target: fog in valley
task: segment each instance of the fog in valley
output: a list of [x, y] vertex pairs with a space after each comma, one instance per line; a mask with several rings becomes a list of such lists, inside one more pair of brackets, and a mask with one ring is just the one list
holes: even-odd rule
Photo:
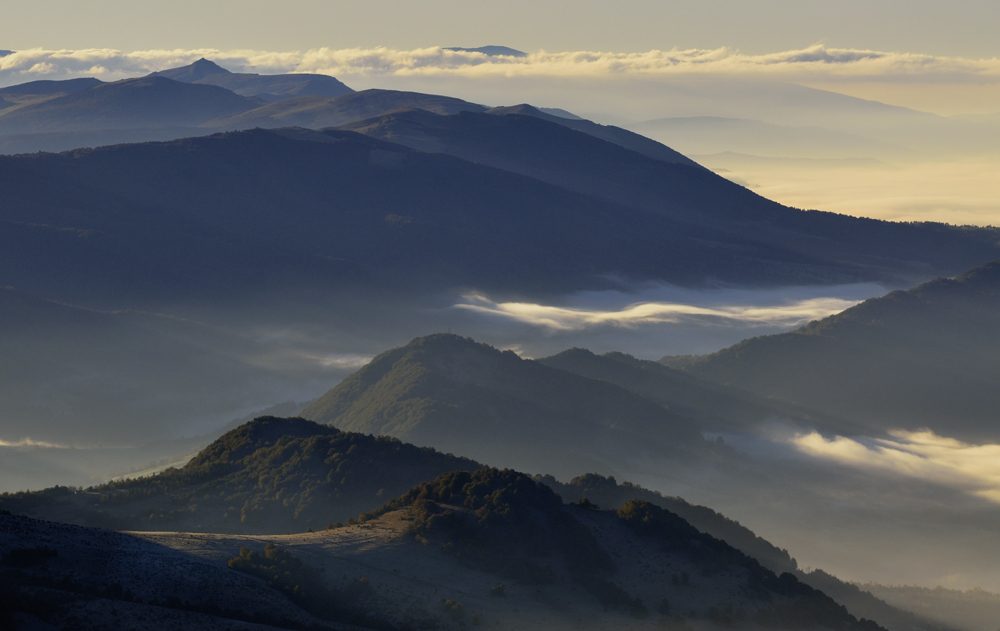
[[[183, 612], [192, 628], [209, 618], [277, 628], [515, 628], [774, 628], [909, 631], [994, 631], [1000, 601], [1000, 437], [1000, 260], [1000, 61], [818, 44], [765, 53], [718, 47], [619, 52], [443, 47], [421, 48], [378, 46], [290, 51], [211, 48], [135, 51], [34, 48], [0, 52], [0, 578], [33, 598], [52, 589], [95, 600]], [[101, 573], [104, 553], [122, 560], [114, 583]]]

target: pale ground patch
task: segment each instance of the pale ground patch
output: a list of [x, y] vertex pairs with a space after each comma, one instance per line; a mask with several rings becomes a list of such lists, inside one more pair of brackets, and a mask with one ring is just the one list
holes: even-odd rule
[[[612, 556], [619, 569], [612, 579], [629, 593], [642, 599], [651, 612], [645, 619], [635, 619], [622, 612], [606, 611], [581, 587], [561, 578], [553, 585], [522, 585], [493, 574], [470, 569], [457, 561], [452, 553], [443, 551], [439, 542], [420, 543], [407, 530], [410, 523], [407, 510], [392, 512], [379, 519], [332, 530], [275, 536], [251, 536], [215, 534], [134, 532], [130, 534], [191, 555], [214, 565], [223, 565], [244, 546], [260, 551], [268, 542], [286, 549], [307, 563], [322, 570], [330, 586], [345, 586], [366, 577], [372, 589], [370, 606], [392, 620], [434, 619], [446, 629], [464, 627], [443, 614], [443, 601], [452, 600], [462, 603], [469, 623], [474, 612], [480, 620], [479, 628], [531, 630], [613, 628], [618, 629], [663, 628], [674, 623], [655, 612], [662, 598], [668, 598], [675, 612], [684, 616], [693, 610], [703, 614], [708, 607], [729, 604], [751, 610], [760, 605], [742, 595], [746, 579], [742, 569], [727, 569], [708, 577], [687, 561], [663, 553], [656, 538], [637, 538], [609, 512], [574, 511]], [[673, 585], [674, 573], [689, 572], [690, 586]], [[491, 588], [503, 582], [505, 594], [502, 598], [491, 595]], [[685, 620], [688, 629], [700, 629], [703, 623], [698, 620]]]

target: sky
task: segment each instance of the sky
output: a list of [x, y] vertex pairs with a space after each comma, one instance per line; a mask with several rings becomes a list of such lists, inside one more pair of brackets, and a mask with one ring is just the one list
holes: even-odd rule
[[808, 0], [702, 0], [698, 2], [671, 0], [508, 0], [502, 3], [471, 0], [372, 0], [365, 2], [334, 0], [294, 0], [278, 3], [267, 0], [176, 0], [169, 2], [141, 0], [37, 0], [33, 2], [4, 1], [0, 49], [113, 47], [118, 49], [191, 48], [298, 50], [324, 47], [343, 48], [382, 46], [407, 49], [431, 46], [474, 46], [500, 44], [528, 51], [588, 50], [633, 52], [657, 49], [734, 47], [750, 55], [802, 47], [821, 42], [834, 47], [923, 52], [936, 55], [990, 57], [997, 55], [995, 32], [1000, 20], [1000, 4], [992, 0], [840, 0], [836, 2]]

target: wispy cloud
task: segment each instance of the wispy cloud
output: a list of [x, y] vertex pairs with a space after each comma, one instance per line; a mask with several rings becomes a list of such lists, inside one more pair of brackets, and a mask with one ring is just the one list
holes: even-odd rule
[[828, 439], [815, 432], [796, 435], [789, 440], [799, 450], [810, 455], [846, 465], [900, 475], [952, 487], [1000, 504], [1000, 445], [992, 444], [976, 445], [937, 435], [930, 431], [897, 431], [891, 433], [892, 438], [876, 439], [859, 439], [837, 436]]
[[556, 52], [537, 51], [524, 57], [489, 56], [481, 53], [446, 50], [440, 47], [400, 50], [385, 47], [341, 49], [322, 48], [305, 51], [273, 51], [198, 49], [156, 50], [127, 52], [111, 49], [52, 50], [29, 48], [0, 58], [0, 82], [51, 77], [95, 75], [107, 78], [128, 77], [189, 63], [201, 57], [208, 57], [231, 69], [252, 72], [316, 72], [347, 78], [361, 76], [482, 76], [513, 77], [517, 76], [602, 77], [641, 76], [758, 75], [796, 81], [879, 79], [989, 83], [1000, 81], [1000, 58], [977, 59], [899, 52], [832, 48], [819, 44], [802, 49], [750, 56], [732, 48], [655, 50], [633, 53], [586, 51]]
[[52, 449], [72, 449], [72, 446], [58, 444], [44, 441], [37, 441], [27, 437], [17, 441], [8, 441], [0, 440], [0, 448], [5, 447], [10, 448], [33, 447]]
[[493, 316], [558, 331], [572, 331], [601, 326], [626, 327], [654, 324], [671, 324], [699, 320], [704, 322], [739, 323], [746, 325], [792, 327], [836, 313], [855, 305], [859, 301], [828, 297], [804, 299], [777, 305], [763, 306], [756, 305], [706, 306], [665, 302], [646, 302], [632, 304], [617, 310], [572, 308], [517, 302], [496, 303], [481, 295], [464, 296], [467, 302], [455, 305], [457, 309]]

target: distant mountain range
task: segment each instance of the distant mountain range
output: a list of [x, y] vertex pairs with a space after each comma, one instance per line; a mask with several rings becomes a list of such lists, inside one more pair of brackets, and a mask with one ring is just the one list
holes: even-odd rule
[[100, 85], [105, 83], [95, 78], [78, 78], [66, 80], [39, 80], [7, 87], [0, 88], [0, 95], [31, 95], [36, 96], [69, 94]]
[[[545, 115], [529, 106], [497, 108], [485, 113], [464, 112], [455, 116], [436, 116], [424, 111], [401, 111], [343, 127], [424, 151], [445, 152], [464, 159], [535, 177], [567, 189], [690, 224], [684, 231], [717, 244], [729, 243], [746, 258], [755, 258], [760, 253], [785, 258], [785, 264], [809, 265], [808, 259], [851, 260], [874, 271], [888, 262], [888, 258], [915, 260], [935, 251], [942, 255], [937, 235], [941, 227], [928, 224], [907, 226], [825, 213], [805, 213], [771, 202], [698, 166], [674, 151], [624, 130]], [[713, 235], [700, 231], [693, 225], [707, 226]], [[504, 114], [494, 118], [485, 114]], [[585, 133], [574, 133], [568, 127]]]
[[[608, 276], [634, 281], [654, 280], [698, 286], [710, 279], [745, 285], [874, 281], [898, 283], [932, 274], [949, 275], [1000, 256], [996, 229], [960, 229], [938, 224], [901, 224], [790, 209], [768, 201], [697, 166], [656, 160], [584, 133], [536, 116], [465, 113], [446, 117], [422, 112], [391, 117], [386, 122], [413, 120], [428, 138], [440, 135], [440, 148], [479, 162], [410, 148], [347, 131], [251, 131], [158, 144], [125, 145], [64, 154], [0, 158], [0, 220], [6, 223], [0, 282], [40, 296], [87, 306], [151, 308], [209, 300], [221, 308], [231, 298], [352, 287], [364, 291], [406, 286], [411, 291], [472, 287], [484, 291], [541, 295], [609, 285]], [[95, 90], [152, 98], [159, 92], [220, 91], [222, 105], [247, 106], [248, 99], [217, 88], [154, 77], [91, 88], [40, 104], [53, 109], [64, 99], [81, 99]], [[165, 118], [185, 115], [164, 105]], [[336, 98], [365, 99], [365, 92]]]
[[[353, 220], [339, 213], [321, 213], [341, 237], [359, 228], [358, 215], [398, 217], [388, 242], [385, 225], [364, 237], [355, 232], [340, 250], [334, 238], [318, 249], [306, 245], [317, 233], [317, 214], [297, 205], [281, 229], [254, 236], [253, 220], [241, 229], [251, 241], [269, 248], [242, 257], [303, 256], [277, 237], [303, 230], [306, 258], [320, 256], [349, 261], [353, 273], [396, 276], [419, 269], [442, 285], [523, 291], [580, 289], [610, 275], [630, 280], [656, 280], [688, 285], [719, 281], [742, 284], [804, 284], [873, 281], [902, 285], [936, 275], [951, 275], [1000, 256], [996, 229], [957, 229], [935, 224], [901, 224], [791, 209], [766, 200], [708, 171], [664, 145], [624, 129], [546, 113], [526, 105], [492, 108], [444, 96], [383, 90], [350, 91], [345, 85], [336, 97], [313, 75], [239, 75], [204, 60], [144, 77], [107, 84], [84, 79], [61, 82], [36, 82], [8, 88], [0, 97], [17, 103], [0, 111], [0, 143], [13, 150], [202, 135], [213, 129], [293, 126], [315, 128], [338, 126], [416, 150], [406, 162], [434, 163], [433, 173], [416, 178], [413, 169], [388, 170], [367, 161], [350, 165], [356, 174], [335, 194], [336, 180], [320, 182], [302, 176], [317, 169], [332, 168], [349, 141], [325, 142], [337, 135], [283, 132], [270, 141], [257, 132], [254, 149], [232, 136], [176, 149], [117, 149], [77, 156], [63, 177], [76, 178], [117, 154], [159, 152], [211, 176], [182, 186], [176, 169], [142, 172], [143, 157], [129, 156], [133, 177], [191, 195], [195, 206], [207, 198], [190, 187], [226, 186], [232, 193], [238, 173], [224, 163], [259, 156], [241, 169], [259, 172], [239, 186], [251, 206], [289, 195], [278, 187], [297, 187], [296, 197], [317, 200], [324, 195], [337, 204], [357, 194]], [[84, 204], [151, 205], [163, 208], [178, 202], [175, 192], [145, 200], [139, 188], [122, 197], [116, 176], [93, 172]], [[294, 172], [287, 166], [264, 166], [274, 158], [264, 155], [280, 136], [293, 163], [326, 144], [325, 159]], [[507, 172], [490, 176], [504, 193], [494, 195], [481, 187], [463, 187], [470, 160]], [[19, 199], [8, 193], [4, 203], [15, 210], [2, 219], [39, 224], [63, 225], [44, 212], [31, 218], [15, 209], [31, 202], [22, 186]], [[511, 172], [559, 187], [528, 194], [528, 180], [512, 181]], [[237, 152], [195, 166], [205, 146]], [[458, 212], [462, 208], [493, 208], [489, 215], [507, 228], [486, 228], [483, 213]], [[143, 256], [165, 246], [147, 241], [167, 236], [169, 229], [144, 236]], [[5, 282], [44, 296], [57, 295], [15, 277]], [[458, 239], [458, 224], [439, 221], [445, 214], [466, 223], [473, 233]], [[249, 268], [271, 270], [258, 277], [275, 278], [274, 262], [256, 261]], [[365, 178], [381, 180], [382, 186], [348, 191]], [[28, 162], [38, 178], [51, 162], [41, 159]], [[413, 183], [438, 180], [438, 186], [418, 194]], [[444, 152], [466, 161], [447, 163], [428, 155]], [[223, 249], [234, 235], [223, 227], [216, 244]], [[263, 175], [274, 169], [289, 174], [285, 183]], [[493, 240], [506, 231], [506, 242], [475, 244], [477, 238]], [[132, 239], [124, 225], [117, 224], [115, 238]], [[387, 259], [376, 254], [388, 247], [397, 254]], [[418, 212], [413, 205], [436, 209], [429, 215]], [[96, 202], [103, 195], [114, 195], [116, 201]], [[236, 197], [225, 196], [219, 204], [234, 204]], [[196, 223], [212, 216], [202, 213], [193, 218]], [[425, 237], [402, 236], [418, 230]]]
[[300, 96], [317, 96], [336, 97], [354, 91], [335, 78], [328, 75], [308, 74], [289, 74], [267, 75], [231, 72], [206, 59], [202, 58], [188, 66], [157, 72], [152, 75], [164, 77], [180, 82], [213, 85], [228, 89], [242, 96], [255, 97], [268, 101], [275, 101]]
[[523, 57], [527, 56], [527, 53], [505, 46], [490, 45], [473, 48], [449, 47], [444, 50], [460, 52], [473, 52], [482, 53], [491, 56], [502, 56]]
[[221, 87], [177, 82], [163, 77], [150, 76], [141, 78], [94, 85], [80, 89], [80, 83], [67, 87], [74, 90], [60, 96], [55, 94], [56, 86], [38, 86], [54, 98], [22, 106], [10, 111], [0, 111], [0, 133], [4, 134], [160, 127], [195, 127], [214, 118], [256, 108], [262, 101], [241, 96]]
[[713, 354], [694, 358], [664, 358], [663, 362], [695, 375], [771, 397], [840, 415], [872, 430], [930, 428], [945, 436], [994, 441], [999, 437], [995, 422], [1000, 396], [994, 385], [1000, 381], [1000, 335], [1000, 262], [991, 263], [952, 279], [939, 279], [906, 291], [892, 292], [786, 334], [749, 339]]

